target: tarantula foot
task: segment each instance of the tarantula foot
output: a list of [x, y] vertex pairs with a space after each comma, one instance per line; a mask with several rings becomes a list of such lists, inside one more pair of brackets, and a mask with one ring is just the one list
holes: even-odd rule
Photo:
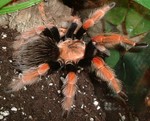
[[15, 81], [13, 81], [9, 84], [7, 89], [5, 91], [6, 93], [15, 92], [13, 91], [18, 91], [22, 88], [24, 87], [24, 83], [21, 81], [19, 81], [21, 80], [16, 78]]
[[149, 45], [146, 43], [136, 43], [135, 46], [130, 49], [129, 48], [129, 52], [139, 52], [148, 47]]
[[128, 96], [122, 91], [121, 90], [118, 94], [120, 99], [124, 101], [122, 102], [127, 102], [128, 100]]
[[69, 114], [69, 113], [66, 109], [64, 112], [63, 110], [62, 116], [63, 118], [67, 118]]
[[11, 87], [7, 87], [6, 89], [5, 87], [3, 91], [6, 93], [9, 93], [14, 92], [12, 88]]
[[111, 2], [109, 5], [110, 8], [112, 8], [117, 4], [115, 2]]
[[101, 8], [97, 10], [91, 15], [89, 19], [86, 20], [83, 24], [84, 31], [85, 30], [87, 30], [91, 27], [95, 25], [93, 24], [96, 24], [99, 20], [105, 16], [105, 14], [115, 6], [115, 2], [113, 2], [109, 4], [104, 6], [104, 7]]

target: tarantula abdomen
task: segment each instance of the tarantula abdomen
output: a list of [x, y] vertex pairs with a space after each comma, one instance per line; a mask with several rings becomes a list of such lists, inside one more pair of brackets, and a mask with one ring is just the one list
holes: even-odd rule
[[29, 68], [37, 66], [43, 63], [46, 63], [57, 60], [59, 56], [60, 52], [59, 53], [59, 49], [52, 39], [48, 37], [44, 36], [41, 34], [42, 35], [37, 35], [31, 38], [29, 38], [28, 42], [24, 44], [23, 45], [22, 47], [18, 49], [16, 54], [17, 54], [14, 58], [16, 62], [15, 63], [19, 66], [18, 68], [22, 70], [29, 69]]

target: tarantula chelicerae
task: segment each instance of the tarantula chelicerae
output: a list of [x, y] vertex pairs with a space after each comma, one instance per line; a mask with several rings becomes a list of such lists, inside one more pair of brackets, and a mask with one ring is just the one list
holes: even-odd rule
[[20, 70], [22, 74], [13, 81], [11, 83], [9, 86], [12, 91], [17, 91], [25, 85], [30, 85], [38, 81], [40, 77], [46, 74], [50, 69], [52, 74], [57, 70], [62, 68], [66, 71], [66, 75], [63, 81], [63, 88], [62, 92], [64, 96], [62, 107], [64, 111], [70, 111], [72, 106], [74, 102], [74, 98], [76, 93], [77, 87], [76, 83], [78, 78], [77, 75], [77, 68], [83, 64], [89, 67], [94, 71], [96, 76], [107, 82], [110, 87], [116, 94], [123, 95], [121, 83], [119, 79], [117, 79], [115, 73], [105, 63], [103, 59], [100, 55], [104, 54], [108, 56], [109, 54], [107, 49], [116, 45], [121, 44], [126, 44], [130, 46], [135, 46], [140, 45], [134, 42], [127, 39], [127, 37], [117, 34], [107, 35], [109, 36], [102, 35], [98, 35], [94, 37], [88, 42], [82, 37], [90, 27], [91, 27], [105, 15], [109, 10], [115, 6], [114, 2], [110, 3], [97, 10], [79, 27], [80, 19], [75, 16], [69, 27], [65, 28], [65, 25], [59, 28], [55, 27], [57, 26], [47, 25], [47, 29], [46, 27], [42, 26], [33, 31], [25, 33], [18, 37], [18, 40], [14, 42], [13, 46], [14, 50], [13, 57], [14, 58], [16, 67]]

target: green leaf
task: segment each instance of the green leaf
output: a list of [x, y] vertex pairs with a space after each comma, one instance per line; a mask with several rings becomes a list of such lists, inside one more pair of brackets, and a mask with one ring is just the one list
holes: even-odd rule
[[[124, 62], [125, 62], [127, 69], [126, 67], [126, 72], [129, 74], [127, 74], [128, 76], [126, 80], [126, 82], [129, 82], [129, 84], [132, 88], [132, 84], [136, 85], [134, 84], [138, 82], [136, 82], [140, 77], [141, 79], [141, 77], [145, 70], [147, 70], [150, 66], [150, 46], [149, 46], [142, 51], [138, 53], [129, 53], [129, 52], [125, 54], [124, 58]], [[147, 42], [145, 43], [150, 44], [150, 33], [148, 34], [144, 37], [144, 42]]]
[[4, 6], [13, 0], [0, 0], [0, 8]]
[[104, 23], [105, 27], [104, 25], [105, 29], [104, 27], [105, 31], [103, 32], [107, 33], [111, 33], [114, 32], [114, 25], [113, 25], [109, 22], [108, 21], [104, 21]]
[[150, 0], [133, 0], [136, 2], [149, 9], [150, 9]]
[[115, 25], [119, 25], [120, 24], [124, 21], [127, 11], [127, 9], [123, 7], [115, 7], [115, 8], [108, 12], [105, 17], [107, 21]]
[[8, 6], [4, 7], [1, 9], [0, 10], [0, 15], [8, 13], [10, 13], [20, 10], [27, 8], [39, 3], [40, 2], [42, 1], [40, 0], [28, 0], [30, 1], [20, 3], [15, 5]]
[[127, 16], [126, 17], [126, 28], [129, 35], [130, 36], [132, 37], [138, 35], [149, 31], [150, 29], [150, 19], [148, 19], [138, 13], [133, 9], [130, 9], [128, 12]]
[[120, 55], [118, 51], [113, 49], [111, 50], [110, 51], [110, 55], [111, 53], [110, 57], [106, 58], [105, 62], [112, 68], [116, 67], [115, 66], [118, 62], [120, 58]]
[[[143, 103], [143, 102], [140, 101], [143, 100], [141, 101], [145, 100], [143, 99], [146, 94], [146, 90], [147, 91], [144, 87], [142, 88], [141, 82], [141, 78], [142, 78], [146, 70], [150, 68], [150, 46], [147, 47], [149, 48], [145, 48], [142, 52], [136, 53], [129, 53], [129, 52], [125, 54], [121, 61], [119, 65], [118, 64], [116, 65], [121, 67], [117, 67], [116, 70], [117, 74], [120, 74], [117, 76], [122, 78], [120, 78], [124, 82], [124, 86], [127, 90], [129, 98], [130, 103], [135, 106], [136, 110], [137, 108], [138, 110]], [[150, 44], [150, 33], [145, 36], [143, 41], [149, 44]], [[140, 89], [139, 87], [140, 85]]]

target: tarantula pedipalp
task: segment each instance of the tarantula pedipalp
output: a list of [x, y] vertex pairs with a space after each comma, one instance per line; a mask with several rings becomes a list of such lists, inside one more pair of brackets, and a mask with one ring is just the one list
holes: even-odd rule
[[[116, 77], [115, 73], [107, 66], [102, 58], [97, 53], [101, 52], [107, 54], [105, 52], [109, 46], [105, 46], [108, 44], [113, 46], [120, 43], [128, 44], [134, 46], [137, 44], [122, 36], [116, 34], [105, 37], [102, 37], [101, 35], [93, 37], [89, 43], [86, 43], [83, 38], [83, 36], [90, 27], [91, 27], [105, 15], [109, 10], [115, 6], [114, 2], [97, 10], [83, 23], [81, 27], [77, 31], [79, 19], [73, 21], [67, 29], [67, 31], [63, 33], [60, 29], [55, 26], [51, 26], [47, 28], [42, 27], [35, 29], [41, 31], [41, 33], [37, 35], [36, 31], [28, 32], [22, 35], [14, 44], [14, 55], [13, 55], [17, 69], [19, 69], [22, 73], [20, 77], [16, 77], [14, 81], [9, 85], [12, 91], [17, 91], [25, 85], [30, 85], [38, 81], [40, 77], [46, 74], [50, 69], [53, 74], [54, 71], [59, 69], [60, 67], [65, 69], [67, 73], [65, 78], [63, 81], [63, 89], [62, 91], [64, 95], [64, 99], [62, 105], [63, 111], [70, 111], [71, 107], [74, 103], [74, 97], [76, 93], [77, 87], [76, 83], [77, 81], [77, 70], [78, 66], [83, 66], [79, 63], [87, 61], [90, 62], [91, 66], [89, 64], [85, 65], [91, 67], [96, 72], [96, 76], [107, 82], [116, 94], [122, 94], [122, 88], [121, 83]], [[103, 47], [105, 49], [100, 49]], [[115, 40], [114, 38], [115, 35]]]

